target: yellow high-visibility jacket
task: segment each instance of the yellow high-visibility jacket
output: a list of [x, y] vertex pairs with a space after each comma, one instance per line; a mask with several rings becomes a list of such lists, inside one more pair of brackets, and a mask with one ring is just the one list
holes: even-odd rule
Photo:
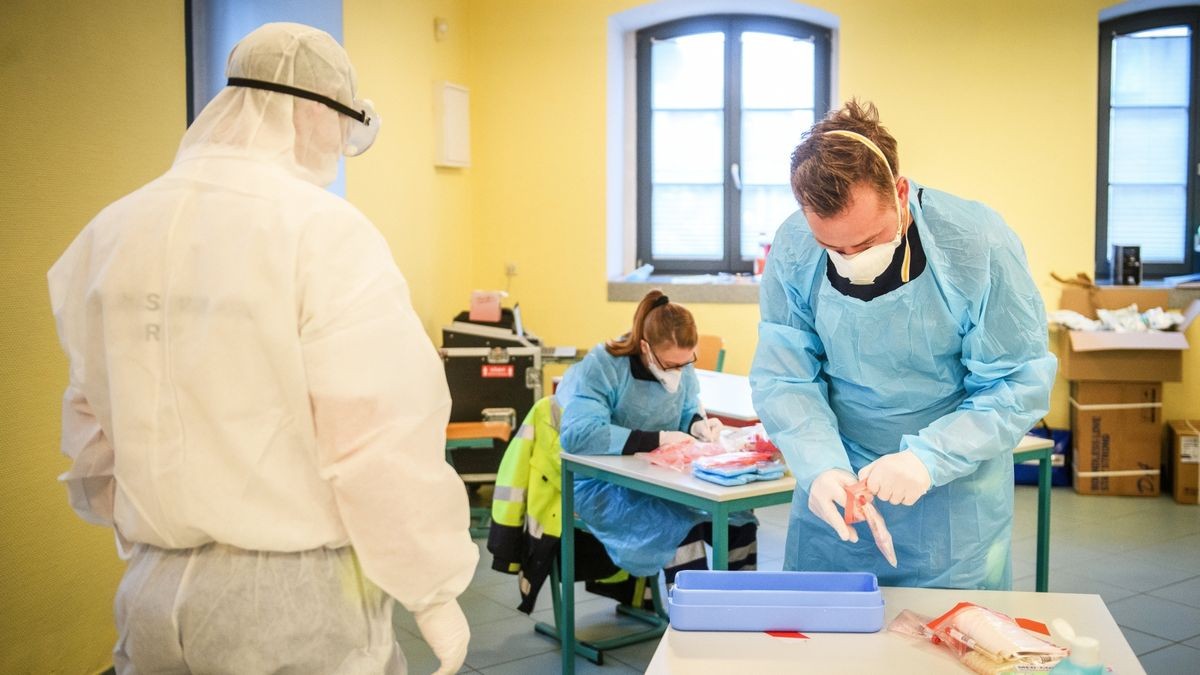
[[561, 411], [551, 396], [536, 402], [507, 448], [498, 471], [492, 505], [492, 524], [489, 532], [488, 549], [494, 556], [492, 567], [499, 571], [519, 575], [519, 589], [522, 596], [521, 611], [528, 613], [532, 610], [537, 594], [549, 573], [558, 551], [562, 525], [561, 512], [561, 469], [558, 427]]
[[[552, 396], [536, 402], [506, 449], [496, 479], [487, 549], [493, 554], [492, 569], [518, 576], [519, 591], [522, 599], [518, 609], [526, 613], [532, 613], [537, 596], [558, 556], [562, 529], [561, 508], [561, 466], [558, 427], [562, 411]], [[601, 543], [587, 532], [576, 531], [576, 579], [585, 580], [587, 591], [629, 603], [644, 592], [644, 585], [614, 564]]]

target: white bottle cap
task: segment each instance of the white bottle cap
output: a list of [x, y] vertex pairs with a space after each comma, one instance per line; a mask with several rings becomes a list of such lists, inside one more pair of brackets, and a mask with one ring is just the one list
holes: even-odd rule
[[1070, 654], [1069, 659], [1071, 663], [1082, 668], [1093, 668], [1101, 664], [1100, 657], [1099, 642], [1094, 638], [1088, 637], [1076, 636], [1070, 642]]

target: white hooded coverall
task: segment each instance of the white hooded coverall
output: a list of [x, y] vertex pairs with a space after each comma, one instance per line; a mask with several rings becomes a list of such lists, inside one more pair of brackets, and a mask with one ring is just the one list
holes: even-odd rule
[[[53, 310], [71, 371], [63, 405], [62, 450], [74, 463], [64, 476], [73, 508], [90, 522], [114, 527], [123, 556], [132, 557], [116, 601], [119, 639], [114, 655], [118, 672], [341, 673], [405, 672], [391, 626], [392, 597], [410, 609], [444, 667], [456, 670], [465, 654], [467, 629], [455, 599], [469, 583], [479, 554], [468, 533], [468, 507], [462, 483], [443, 458], [450, 401], [442, 364], [411, 306], [408, 288], [381, 234], [358, 209], [322, 188], [334, 179], [349, 119], [318, 102], [254, 88], [225, 87], [186, 132], [174, 164], [166, 174], [101, 211], [48, 273]], [[344, 50], [327, 34], [299, 24], [269, 24], [248, 35], [230, 54], [227, 75], [289, 85], [354, 105], [354, 74]]]

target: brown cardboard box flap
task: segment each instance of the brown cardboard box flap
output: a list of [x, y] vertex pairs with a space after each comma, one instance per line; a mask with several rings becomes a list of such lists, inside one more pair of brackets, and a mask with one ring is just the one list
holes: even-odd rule
[[1200, 419], [1194, 420], [1172, 420], [1167, 423], [1177, 434], [1184, 435], [1200, 435]]
[[1166, 307], [1169, 300], [1169, 293], [1168, 289], [1124, 286], [1109, 286], [1090, 289], [1074, 286], [1067, 286], [1062, 289], [1060, 297], [1060, 309], [1075, 311], [1092, 319], [1097, 319], [1095, 309], [1120, 309], [1136, 304], [1141, 312], [1156, 307]]
[[1184, 350], [1188, 348], [1186, 337], [1182, 332], [1168, 332], [1152, 331], [1132, 333], [1120, 333], [1109, 331], [1070, 331], [1071, 348], [1077, 352], [1085, 352], [1111, 350]]

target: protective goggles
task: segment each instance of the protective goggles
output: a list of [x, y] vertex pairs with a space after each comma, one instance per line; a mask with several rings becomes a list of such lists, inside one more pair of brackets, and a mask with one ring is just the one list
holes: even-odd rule
[[372, 101], [368, 99], [356, 99], [352, 108], [332, 98], [287, 85], [272, 82], [242, 78], [229, 78], [227, 82], [228, 86], [236, 86], [263, 90], [290, 95], [322, 104], [351, 119], [353, 123], [347, 126], [347, 130], [343, 139], [343, 153], [347, 156], [357, 156], [368, 150], [378, 135], [381, 122], [374, 109]]

